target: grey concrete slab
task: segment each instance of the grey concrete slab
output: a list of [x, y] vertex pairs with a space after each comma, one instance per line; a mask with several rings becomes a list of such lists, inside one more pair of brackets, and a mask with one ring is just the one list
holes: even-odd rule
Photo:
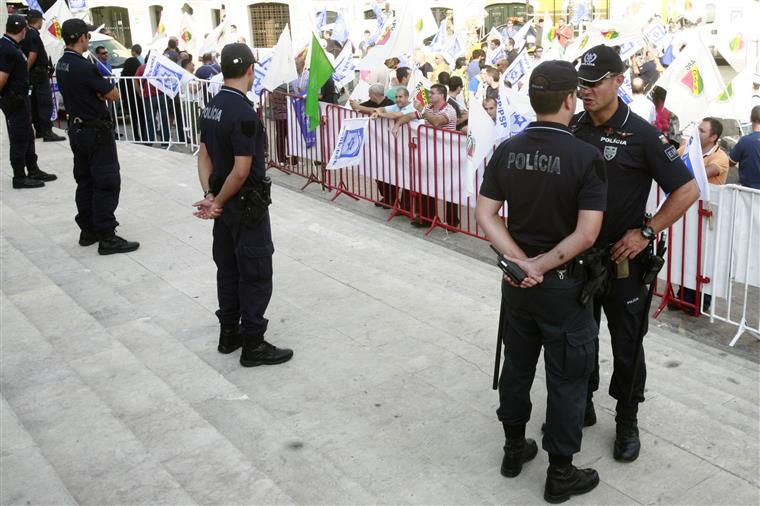
[[[10, 191], [8, 178], [3, 178], [0, 208], [0, 387], [19, 424], [4, 432], [0, 455], [16, 458], [20, 471], [47, 463], [74, 500], [93, 503], [504, 504], [541, 504], [547, 459], [543, 451], [512, 481], [499, 476], [504, 436], [494, 414], [499, 397], [490, 388], [498, 310], [499, 272], [493, 265], [456, 252], [469, 241], [489, 259], [485, 243], [453, 236], [436, 244], [378, 220], [384, 213], [348, 211], [275, 185], [272, 211], [275, 277], [268, 340], [296, 351], [294, 360], [278, 367], [240, 368], [239, 352], [226, 356], [216, 353], [217, 327], [210, 223], [193, 219], [190, 204], [199, 198], [192, 157], [141, 147], [121, 145], [123, 185], [119, 214], [121, 234], [144, 243], [135, 253], [105, 257], [77, 245], [71, 172], [36, 193]], [[586, 430], [578, 464], [597, 466], [603, 483], [592, 493], [572, 500], [579, 504], [654, 504], [753, 502], [758, 492], [759, 371], [756, 364], [679, 335], [654, 322], [646, 343], [650, 374], [646, 401], [640, 412], [643, 449], [638, 462], [623, 465], [611, 459], [615, 401], [606, 394], [611, 370], [609, 335], [603, 325], [600, 350], [602, 386], [595, 398], [599, 422]], [[539, 358], [528, 435], [539, 440], [546, 399], [543, 365]], [[32, 497], [23, 472], [7, 475], [19, 497]], [[62, 146], [38, 144], [41, 159], [71, 156]]]

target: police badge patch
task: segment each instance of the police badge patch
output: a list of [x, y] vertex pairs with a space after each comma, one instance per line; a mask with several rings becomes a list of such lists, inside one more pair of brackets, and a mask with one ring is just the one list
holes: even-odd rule
[[617, 151], [617, 147], [615, 146], [605, 146], [603, 153], [605, 160], [610, 161], [616, 156]]

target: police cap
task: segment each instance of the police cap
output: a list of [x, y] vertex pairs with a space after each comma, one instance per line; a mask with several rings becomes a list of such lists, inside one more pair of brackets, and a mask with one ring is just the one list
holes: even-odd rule
[[44, 19], [43, 13], [38, 10], [32, 9], [28, 11], [27, 15], [27, 19], [29, 22], [41, 19], [45, 20]]
[[240, 43], [232, 43], [224, 46], [221, 53], [221, 64], [222, 70], [227, 69], [231, 70], [244, 69], [256, 62], [255, 61], [252, 51], [246, 44]]
[[597, 82], [612, 74], [620, 74], [625, 71], [623, 63], [617, 52], [611, 47], [602, 44], [589, 49], [581, 58], [580, 64], [578, 70], [578, 76], [580, 80], [591, 82]]
[[74, 42], [83, 35], [95, 30], [96, 28], [86, 23], [81, 19], [75, 18], [66, 20], [62, 25], [61, 28], [62, 37], [65, 42]]
[[529, 81], [529, 91], [566, 91], [573, 90], [577, 87], [578, 77], [576, 70], [571, 63], [559, 60], [550, 60], [540, 64], [532, 71]]
[[22, 15], [17, 14], [9, 15], [6, 24], [6, 31], [11, 34], [16, 34], [20, 33], [23, 28], [27, 27], [27, 23], [26, 18]]

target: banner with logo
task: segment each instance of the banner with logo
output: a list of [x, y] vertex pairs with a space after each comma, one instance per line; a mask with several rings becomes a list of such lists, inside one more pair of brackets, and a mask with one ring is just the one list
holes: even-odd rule
[[173, 99], [180, 91], [181, 85], [188, 81], [192, 80], [194, 77], [168, 58], [153, 51], [146, 65], [144, 76], [148, 78], [149, 83], [168, 96]]
[[625, 104], [630, 104], [633, 100], [632, 83], [631, 74], [631, 70], [627, 69], [624, 75], [625, 76], [624, 81], [622, 85], [618, 90], [618, 96], [623, 100]]
[[85, 11], [89, 9], [89, 0], [68, 0], [70, 11]]
[[509, 82], [516, 87], [518, 82], [527, 74], [530, 73], [532, 66], [532, 57], [530, 57], [527, 51], [522, 51], [512, 63], [506, 71], [503, 80]]
[[342, 120], [342, 126], [337, 139], [336, 144], [330, 159], [326, 166], [326, 170], [334, 170], [350, 166], [361, 165], [364, 157], [364, 148], [366, 140], [368, 136], [368, 128], [369, 118], [365, 117], [351, 118]]

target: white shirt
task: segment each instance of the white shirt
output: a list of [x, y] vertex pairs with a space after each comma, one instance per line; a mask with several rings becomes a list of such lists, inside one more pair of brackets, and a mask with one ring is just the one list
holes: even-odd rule
[[642, 94], [634, 94], [632, 101], [629, 105], [630, 110], [643, 118], [651, 124], [655, 123], [656, 117], [656, 111], [655, 106], [651, 100]]

